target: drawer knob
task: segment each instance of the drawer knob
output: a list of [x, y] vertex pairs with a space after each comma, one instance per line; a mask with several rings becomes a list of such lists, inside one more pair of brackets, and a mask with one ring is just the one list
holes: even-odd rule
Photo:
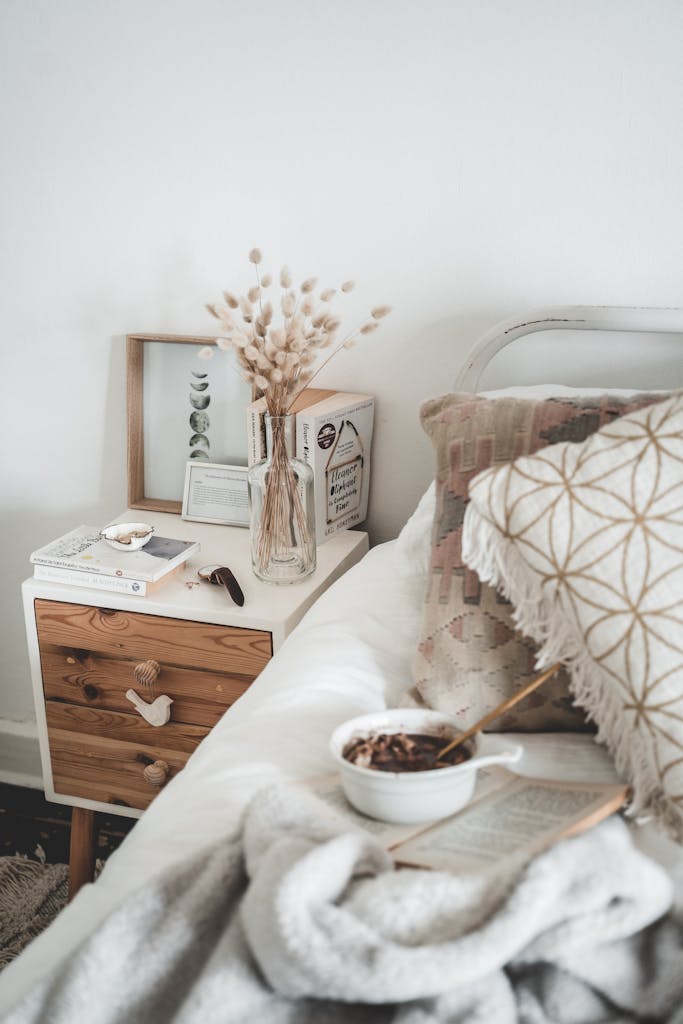
[[162, 787], [167, 781], [169, 773], [169, 766], [164, 760], [157, 760], [148, 765], [144, 769], [143, 774], [146, 781], [151, 785], [157, 787]]
[[160, 673], [160, 666], [158, 662], [154, 660], [148, 660], [135, 666], [133, 672], [136, 682], [141, 686], [145, 687], [153, 692], [155, 683]]

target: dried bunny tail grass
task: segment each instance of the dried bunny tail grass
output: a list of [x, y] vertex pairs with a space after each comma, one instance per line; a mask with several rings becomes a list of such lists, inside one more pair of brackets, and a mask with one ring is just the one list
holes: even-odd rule
[[286, 265], [281, 268], [279, 280], [281, 287], [287, 289], [291, 287], [292, 281], [292, 277], [289, 269]]
[[301, 310], [302, 314], [306, 317], [311, 317], [315, 310], [315, 305], [313, 300], [309, 295], [301, 302]]
[[255, 285], [250, 288], [247, 293], [247, 297], [249, 301], [253, 304], [259, 299], [260, 295], [260, 289], [258, 285]]
[[356, 346], [357, 342], [357, 338], [349, 338], [344, 342], [342, 347], [346, 349], [350, 349]]
[[378, 320], [388, 315], [391, 311], [392, 307], [388, 305], [379, 305], [381, 306], [374, 307], [371, 311], [371, 315], [374, 320]]
[[296, 296], [294, 292], [288, 292], [282, 297], [281, 304], [282, 313], [286, 317], [292, 317], [296, 308]]
[[355, 287], [355, 283], [353, 280], [349, 280], [342, 283], [341, 288], [342, 293], [348, 293], [352, 291]]
[[210, 314], [216, 319], [220, 319], [220, 316], [217, 310], [216, 304], [208, 303], [204, 306]]
[[308, 294], [312, 292], [315, 288], [317, 283], [317, 278], [311, 277], [304, 280], [300, 286], [300, 290], [302, 294]]
[[272, 283], [272, 275], [268, 273], [262, 276], [261, 280], [261, 284], [262, 288], [268, 288]]
[[261, 319], [263, 323], [267, 326], [271, 324], [273, 316], [273, 308], [271, 302], [267, 302], [263, 307], [261, 314]]
[[367, 335], [375, 331], [381, 325], [375, 320], [374, 320], [364, 325], [360, 328], [360, 334]]
[[232, 339], [224, 337], [219, 337], [215, 339], [215, 345], [220, 349], [224, 351], [231, 349], [233, 346]]
[[237, 297], [232, 293], [228, 291], [224, 291], [223, 296], [228, 306], [232, 309], [237, 309], [239, 306], [239, 301]]
[[213, 358], [215, 350], [214, 348], [208, 346], [204, 346], [198, 351], [197, 355], [199, 359], [207, 360]]
[[336, 293], [336, 289], [332, 288], [324, 289], [320, 294], [320, 300], [324, 302], [330, 302]]
[[260, 264], [262, 260], [262, 254], [260, 248], [253, 248], [249, 253], [249, 261], [256, 265]]
[[256, 374], [254, 377], [254, 383], [260, 390], [265, 391], [268, 389], [269, 383], [268, 379], [264, 376], [260, 374]]

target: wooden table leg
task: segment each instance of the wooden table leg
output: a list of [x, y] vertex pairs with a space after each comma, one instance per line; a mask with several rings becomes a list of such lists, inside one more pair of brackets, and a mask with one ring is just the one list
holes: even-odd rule
[[69, 900], [73, 899], [81, 886], [93, 880], [95, 861], [94, 836], [94, 811], [78, 807], [73, 807], [71, 821], [69, 876]]

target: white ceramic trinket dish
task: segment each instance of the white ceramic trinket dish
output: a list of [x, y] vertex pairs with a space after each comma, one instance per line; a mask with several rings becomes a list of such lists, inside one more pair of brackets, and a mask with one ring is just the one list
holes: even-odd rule
[[128, 523], [116, 523], [106, 527], [100, 531], [100, 535], [114, 549], [126, 552], [138, 550], [146, 545], [154, 533], [154, 527], [144, 523]]
[[522, 754], [522, 747], [506, 738], [491, 734], [479, 733], [465, 744], [471, 754], [470, 759], [451, 767], [415, 772], [387, 772], [357, 766], [346, 760], [341, 754], [350, 740], [382, 733], [406, 733], [436, 735], [443, 738], [444, 746], [461, 731], [447, 716], [437, 712], [419, 709], [393, 709], [354, 718], [339, 726], [331, 736], [330, 750], [340, 770], [342, 786], [349, 801], [356, 809], [373, 818], [390, 823], [409, 824], [437, 820], [455, 813], [468, 803], [474, 792], [478, 769], [485, 766], [517, 762]]

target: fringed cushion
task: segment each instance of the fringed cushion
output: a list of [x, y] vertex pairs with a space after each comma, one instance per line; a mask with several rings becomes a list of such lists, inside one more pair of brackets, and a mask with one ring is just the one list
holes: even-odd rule
[[634, 786], [633, 813], [652, 812], [683, 842], [683, 396], [679, 394], [607, 425], [581, 445], [561, 444], [480, 475], [470, 486], [471, 503], [465, 521], [464, 558], [482, 578], [501, 588], [515, 607], [515, 620], [523, 632], [541, 646], [540, 665], [561, 660], [569, 666], [572, 692], [599, 725], [598, 739], [606, 741], [624, 778]]
[[[582, 440], [620, 416], [655, 400], [655, 396], [637, 395], [627, 401], [608, 396], [551, 399], [542, 401], [513, 398], [490, 399], [468, 394], [451, 394], [426, 402], [421, 409], [422, 424], [434, 443], [436, 458], [436, 507], [432, 535], [431, 561], [417, 654], [414, 664], [414, 680], [421, 699], [427, 705], [457, 718], [465, 726], [471, 725], [535, 675], [536, 645], [516, 632], [507, 602], [462, 562], [461, 535], [470, 482], [481, 470], [506, 463], [517, 457], [557, 443]], [[564, 673], [495, 722], [493, 729], [530, 731], [586, 728], [585, 714], [573, 706]]]

